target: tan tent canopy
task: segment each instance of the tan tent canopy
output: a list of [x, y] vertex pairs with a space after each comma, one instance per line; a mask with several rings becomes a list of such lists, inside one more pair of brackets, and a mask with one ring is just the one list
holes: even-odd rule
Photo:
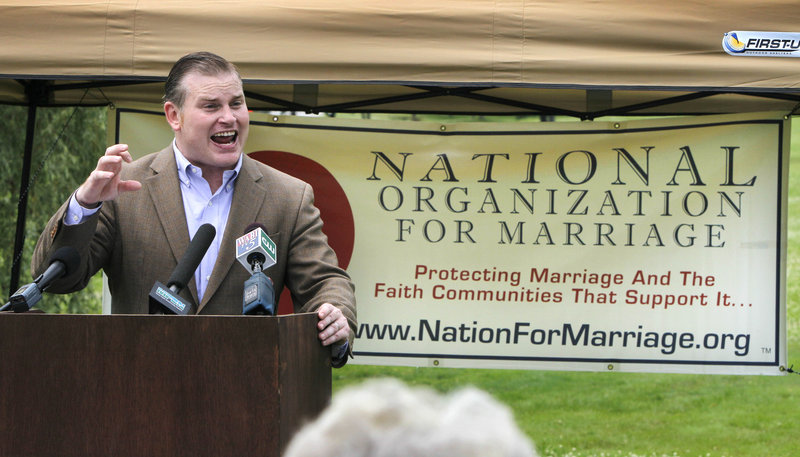
[[569, 0], [565, 1], [486, 0], [302, 0], [261, 1], [245, 0], [0, 0], [0, 41], [0, 103], [93, 104], [122, 101], [159, 101], [165, 76], [175, 59], [194, 50], [214, 51], [239, 65], [251, 108], [300, 111], [390, 111], [468, 113], [565, 114], [590, 118], [606, 114], [709, 113], [778, 110], [792, 111], [800, 101], [800, 59], [775, 57], [737, 57], [726, 54], [721, 46], [724, 33], [735, 30], [800, 32], [800, 10], [792, 0], [706, 2], [686, 1]]

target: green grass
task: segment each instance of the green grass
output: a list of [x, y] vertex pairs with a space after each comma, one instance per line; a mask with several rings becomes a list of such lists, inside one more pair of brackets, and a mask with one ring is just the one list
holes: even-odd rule
[[519, 425], [535, 443], [541, 455], [548, 456], [730, 456], [792, 456], [797, 454], [797, 433], [800, 428], [800, 379], [795, 375], [781, 377], [569, 372], [507, 370], [451, 369], [364, 366], [349, 366], [334, 372], [334, 387], [339, 388], [375, 377], [391, 376], [413, 385], [426, 385], [445, 392], [466, 385], [478, 386], [512, 408]]
[[[775, 457], [800, 455], [800, 376], [793, 374], [782, 376], [743, 376], [533, 371], [396, 367], [349, 365], [333, 372], [334, 391], [370, 378], [391, 376], [413, 385], [426, 385], [443, 392], [469, 385], [481, 388], [512, 409], [520, 427], [533, 440], [541, 456], [588, 457], [592, 456], [661, 457]], [[789, 366], [800, 370], [800, 124], [795, 121], [790, 169], [787, 269], [787, 314]]]

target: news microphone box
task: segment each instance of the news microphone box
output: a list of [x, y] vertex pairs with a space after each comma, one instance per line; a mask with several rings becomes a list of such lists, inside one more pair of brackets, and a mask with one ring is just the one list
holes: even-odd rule
[[236, 258], [251, 274], [255, 273], [248, 259], [252, 254], [260, 254], [265, 260], [263, 261], [262, 270], [268, 268], [276, 263], [276, 245], [269, 237], [264, 230], [259, 227], [236, 239]]
[[275, 308], [274, 287], [271, 281], [262, 271], [251, 276], [244, 284], [243, 303], [243, 315], [264, 315], [275, 316]]
[[187, 315], [192, 312], [192, 305], [161, 283], [156, 281], [149, 295], [149, 310], [150, 314], [168, 314]]
[[32, 283], [23, 286], [18, 290], [9, 298], [10, 308], [16, 313], [29, 311], [28, 310], [33, 306], [43, 297], [41, 291], [36, 283]]

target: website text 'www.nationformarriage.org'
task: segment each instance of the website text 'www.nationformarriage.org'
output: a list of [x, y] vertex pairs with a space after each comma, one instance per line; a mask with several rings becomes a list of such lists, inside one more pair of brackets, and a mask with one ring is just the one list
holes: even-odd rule
[[478, 325], [477, 320], [470, 323], [446, 324], [440, 320], [420, 319], [416, 327], [408, 324], [377, 324], [361, 323], [356, 330], [356, 338], [363, 340], [375, 340], [436, 342], [467, 344], [506, 345], [529, 344], [537, 346], [628, 348], [641, 348], [655, 350], [668, 355], [681, 351], [704, 350], [714, 350], [730, 352], [739, 357], [746, 356], [750, 350], [751, 335], [747, 333], [714, 333], [696, 334], [692, 332], [650, 331], [644, 329], [642, 325], [632, 330], [611, 330], [598, 328], [587, 323], [577, 324], [565, 323], [557, 328], [535, 328], [532, 324], [525, 322], [517, 322], [511, 327], [487, 327]]

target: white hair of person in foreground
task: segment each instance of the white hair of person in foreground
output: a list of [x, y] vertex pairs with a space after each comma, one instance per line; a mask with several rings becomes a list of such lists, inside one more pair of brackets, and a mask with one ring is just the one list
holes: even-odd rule
[[290, 443], [283, 457], [530, 457], [537, 457], [533, 445], [517, 426], [509, 408], [499, 403], [486, 393], [475, 388], [465, 388], [443, 396], [428, 388], [412, 388], [395, 379], [381, 379], [367, 382], [359, 386], [345, 388], [335, 395], [331, 403], [316, 420], [304, 426]]

